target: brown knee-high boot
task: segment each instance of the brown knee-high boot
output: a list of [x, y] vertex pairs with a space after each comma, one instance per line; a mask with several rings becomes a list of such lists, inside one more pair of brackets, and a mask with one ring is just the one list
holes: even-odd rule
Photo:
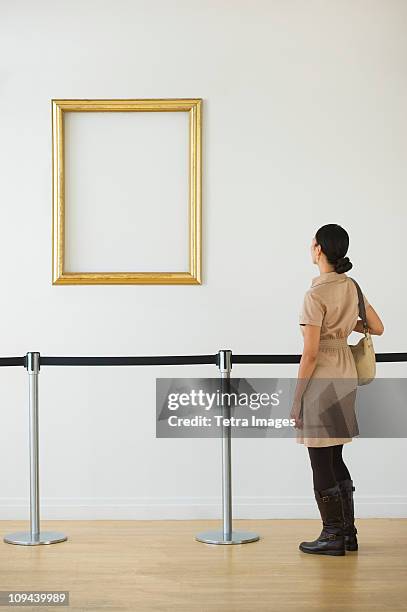
[[344, 530], [345, 548], [349, 551], [354, 551], [358, 550], [357, 531], [354, 521], [354, 505], [353, 492], [355, 488], [352, 480], [348, 479], [338, 482], [341, 492], [344, 515]]
[[316, 499], [323, 524], [323, 528], [320, 535], [316, 540], [309, 542], [302, 542], [299, 546], [300, 550], [306, 553], [339, 556], [345, 554], [344, 531], [344, 521], [341, 492], [338, 483], [333, 487], [320, 491], [314, 490]]

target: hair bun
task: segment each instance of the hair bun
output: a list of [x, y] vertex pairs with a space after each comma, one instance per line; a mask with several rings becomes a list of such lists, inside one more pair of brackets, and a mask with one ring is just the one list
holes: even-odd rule
[[335, 271], [338, 273], [344, 273], [351, 269], [353, 266], [348, 257], [343, 257], [338, 259], [335, 263]]

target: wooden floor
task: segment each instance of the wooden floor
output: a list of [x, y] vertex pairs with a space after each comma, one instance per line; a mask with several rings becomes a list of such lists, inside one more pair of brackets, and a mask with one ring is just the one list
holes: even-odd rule
[[[320, 532], [320, 521], [302, 520], [235, 521], [235, 528], [258, 531], [262, 536], [259, 542], [236, 546], [221, 546], [201, 544], [193, 539], [196, 532], [219, 527], [218, 521], [43, 521], [43, 528], [65, 531], [69, 536], [68, 542], [47, 546], [26, 547], [0, 543], [0, 590], [69, 590], [70, 597], [69, 611], [203, 611], [248, 612], [369, 611], [392, 612], [407, 611], [407, 519], [370, 519], [358, 521], [360, 550], [341, 557], [328, 557], [300, 553], [297, 543], [304, 539], [314, 539]], [[26, 528], [26, 523], [0, 521], [1, 534]], [[23, 610], [55, 610], [59, 608], [30, 607]], [[0, 607], [5, 610], [16, 608]]]

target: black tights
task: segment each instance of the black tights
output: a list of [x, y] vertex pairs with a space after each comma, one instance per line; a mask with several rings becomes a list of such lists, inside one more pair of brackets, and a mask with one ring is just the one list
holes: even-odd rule
[[342, 455], [343, 444], [339, 445], [324, 447], [308, 447], [309, 454], [313, 473], [313, 477], [314, 489], [319, 491], [333, 487], [339, 481], [352, 478], [343, 460]]

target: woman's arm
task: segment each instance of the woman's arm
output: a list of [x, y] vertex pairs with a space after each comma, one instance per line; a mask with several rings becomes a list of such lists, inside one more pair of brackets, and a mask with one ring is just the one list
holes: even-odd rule
[[296, 420], [296, 426], [300, 428], [302, 424], [300, 416], [301, 402], [302, 396], [315, 369], [319, 349], [321, 326], [307, 324], [303, 326], [304, 336], [304, 347], [300, 362], [298, 374], [298, 379], [294, 395], [293, 405], [290, 416]]
[[[370, 304], [366, 307], [366, 314], [368, 329], [371, 335], [382, 335], [384, 331], [384, 326], [380, 318], [376, 312]], [[361, 333], [363, 333], [363, 323], [361, 319], [359, 319], [354, 327], [354, 331]]]

